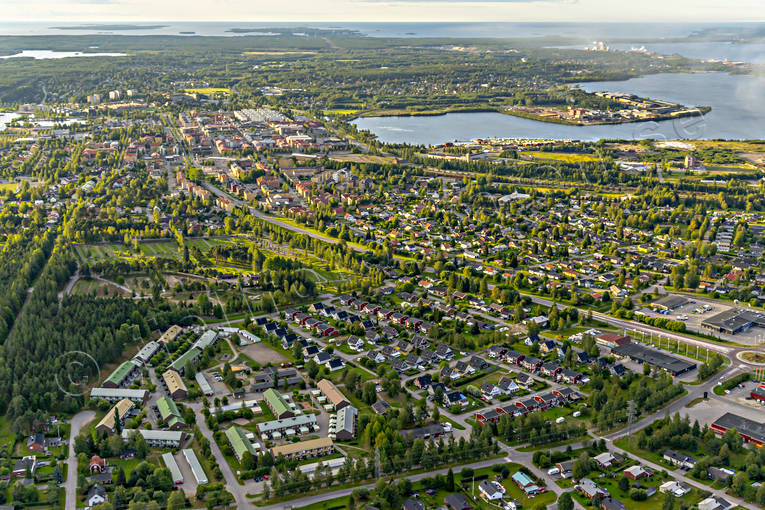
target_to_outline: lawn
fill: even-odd
[[[590,154],[583,154],[561,153],[537,151],[531,151],[523,153],[536,159],[545,159],[565,162],[568,163],[587,162],[598,161],[598,157]]]
[[[308,510],[336,510],[348,508],[350,501],[350,496],[343,496],[341,497],[327,500],[311,504],[306,506],[296,507],[291,507],[295,509]]]
[[[666,466],[668,470],[673,470],[676,468],[662,458],[662,453],[658,452],[639,449],[637,446],[637,441],[626,437],[622,437],[613,442],[618,447],[632,454],[662,466]],[[698,456],[697,452],[679,452],[694,456]]]
[[[509,470],[509,476],[501,482],[501,483],[506,490],[505,499],[513,499],[517,500],[521,503],[523,508],[527,508],[546,507],[556,501],[556,495],[552,491],[536,495],[537,496],[527,497],[524,491],[517,486],[512,480],[512,475],[522,469],[521,465],[514,463],[501,464]],[[475,470],[474,476],[477,478],[485,476],[489,479],[494,479],[497,472],[493,469],[495,466]],[[467,482],[469,488],[472,479],[468,478],[462,482]],[[544,483],[539,486],[544,488]]]

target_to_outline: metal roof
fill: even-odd
[[[184,479],[175,459],[171,453],[166,453],[161,456],[165,464],[170,471],[172,477],[175,484],[183,483]]]
[[[193,474],[198,484],[205,484],[209,481],[194,451],[190,447],[182,450],[184,456],[186,460],[191,468]]]

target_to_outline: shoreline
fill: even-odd
[[[348,122],[363,118],[408,117],[432,117],[445,116],[451,113],[496,113],[513,116],[535,121],[563,125],[583,127],[601,125],[616,125],[669,120],[676,118],[703,116],[707,114],[712,110],[712,106],[696,106],[696,110],[684,111],[674,115],[670,114],[658,115],[646,118],[639,118],[622,121],[576,122],[558,118],[548,117],[512,110],[508,110],[491,107],[474,107],[434,110],[414,111],[416,112],[389,110],[363,112],[354,116]]]

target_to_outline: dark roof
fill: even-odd
[[[454,510],[467,510],[472,508],[467,499],[463,494],[456,493],[447,495],[444,500],[447,506]]]
[[[636,343],[624,344],[613,349],[612,353],[621,357],[628,357],[636,361],[643,363],[648,363],[676,375],[683,373],[696,367],[696,363],[689,362],[663,353],[658,351]]]
[[[754,421],[732,413],[726,413],[713,423],[713,426],[727,430],[735,428],[740,434],[743,434],[757,441],[765,442],[765,423]]]
[[[408,499],[403,502],[402,507],[403,510],[425,510],[425,505],[421,501],[413,499]]]
[[[605,510],[626,510],[625,505],[620,501],[615,499],[609,498],[605,498],[601,503],[601,508]]]

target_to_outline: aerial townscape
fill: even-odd
[[[367,29],[345,24],[240,24],[44,24],[0,39],[0,509],[176,510],[190,508],[467,510],[472,509],[733,510],[765,508],[765,124],[760,95],[746,104],[754,120],[730,120],[723,106],[747,90],[765,92],[765,66],[743,50],[765,43],[765,24],[740,32],[734,45],[712,25],[666,39],[640,34],[570,36],[540,27],[542,35],[442,33],[411,25]],[[724,97],[641,86],[639,81],[680,79],[749,84]],[[731,57],[683,55],[689,45],[728,45]]]

